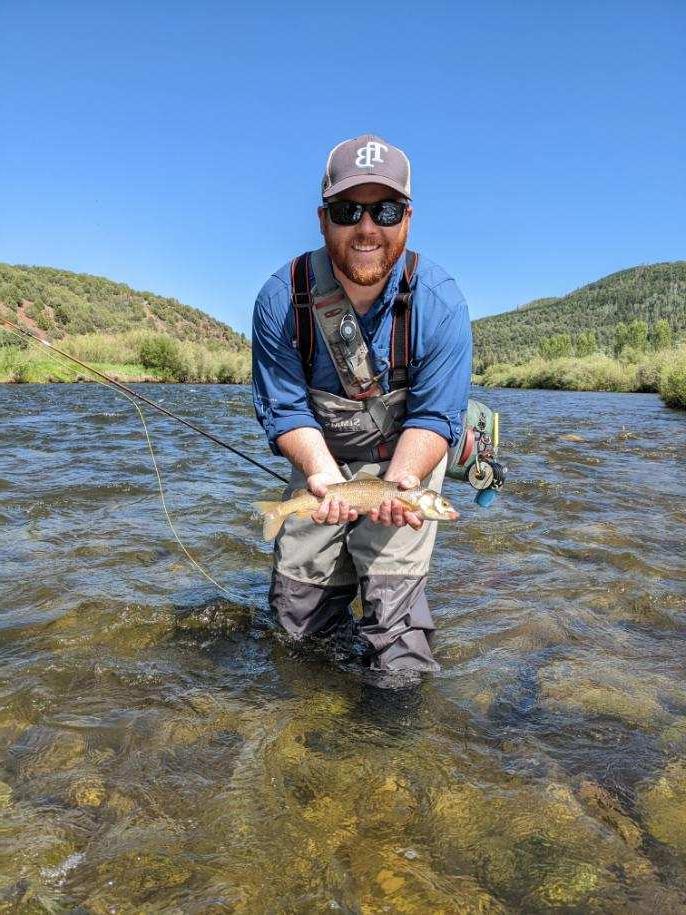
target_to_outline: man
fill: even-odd
[[[365,135],[336,145],[327,159],[318,218],[326,247],[292,261],[269,278],[256,299],[253,329],[253,393],[256,412],[274,453],[285,456],[292,464],[292,478],[284,497],[305,486],[324,501],[311,518],[289,517],[276,540],[269,602],[283,627],[296,638],[331,632],[350,617],[349,606],[359,587],[364,612],[357,629],[368,646],[372,668],[380,670],[437,670],[430,645],[434,624],[423,592],[437,528],[393,499],[362,519],[348,503],[327,497],[327,487],[365,471],[408,488],[421,484],[440,491],[448,446],[457,444],[466,413],[471,366],[471,329],[465,301],[454,280],[436,265],[405,250],[412,215],[409,161],[405,153],[375,135]]]

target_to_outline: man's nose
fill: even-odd
[[[370,214],[366,209],[363,213],[358,226],[366,231],[373,231],[377,228],[376,225],[372,219]]]

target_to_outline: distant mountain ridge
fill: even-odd
[[[674,261],[630,268],[609,275],[561,297],[538,299],[507,312],[473,321],[475,371],[480,372],[485,366],[500,362],[521,363],[536,355],[540,341],[555,334],[568,333],[573,338],[583,331],[594,331],[599,348],[611,352],[617,324],[639,319],[653,326],[659,319],[667,319],[676,338],[686,335],[686,261]]]
[[[132,330],[145,329],[174,336],[177,340],[219,345],[230,350],[241,351],[249,349],[249,340],[229,326],[198,309],[183,304],[173,298],[162,297],[148,291],[137,291],[126,285],[102,277],[48,267],[0,264],[0,300],[24,323],[42,331],[54,338],[91,333],[117,334]]]

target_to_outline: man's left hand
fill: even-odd
[[[423,525],[424,521],[417,513],[406,508],[399,499],[393,499],[383,501],[379,508],[369,512],[367,516],[371,522],[391,526],[401,527],[408,525],[418,531]],[[420,486],[419,477],[409,474],[396,481],[399,488],[405,490],[414,489]]]

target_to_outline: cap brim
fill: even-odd
[[[389,187],[410,200],[410,198],[405,189],[400,183],[393,180],[382,175],[374,174],[368,175],[356,175],[343,179],[330,187],[321,195],[325,200],[353,187],[365,184],[377,184]]]

